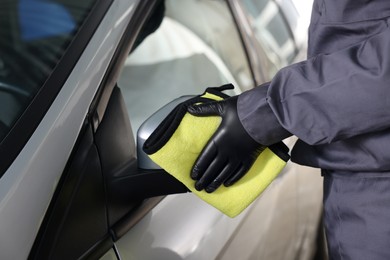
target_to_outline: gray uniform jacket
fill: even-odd
[[[241,122],[250,135],[260,143],[267,145],[283,139],[291,134],[296,135],[299,139],[292,152],[292,160],[301,164],[328,169],[355,171],[390,171],[390,0],[314,0],[311,22],[309,29],[309,47],[307,60],[287,67],[279,71],[270,83],[241,94],[238,100],[238,111]]]

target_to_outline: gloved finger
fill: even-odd
[[[188,112],[193,115],[198,116],[206,116],[219,115],[221,114],[221,110],[222,108],[220,103],[224,101],[212,101],[214,102],[202,103],[203,104],[190,105],[187,109]]]
[[[225,166],[225,167],[219,175],[205,188],[206,192],[211,193],[213,192],[222,185],[229,176],[233,173],[234,173],[238,165],[230,163]]]
[[[213,142],[209,142],[203,149],[201,153],[195,162],[190,175],[193,180],[199,180],[203,175],[206,170],[214,159],[217,154],[217,149]]]
[[[202,176],[195,184],[195,188],[199,191],[202,190],[210,184],[218,175],[225,167],[226,163],[226,160],[217,157],[214,161],[211,162],[211,163]]]
[[[246,174],[249,169],[249,168],[242,165],[237,169],[237,170],[235,174],[228,178],[224,183],[225,186],[227,187],[232,185],[236,182],[242,177]]]

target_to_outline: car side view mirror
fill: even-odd
[[[133,174],[131,178],[132,180],[128,187],[129,189],[133,191],[133,196],[144,198],[181,193],[189,192],[186,186],[173,177],[152,161],[142,148],[147,139],[164,119],[177,105],[193,97],[194,96],[186,95],[178,98],[170,102],[158,110],[142,123],[137,132],[136,140],[137,158],[137,174]]]
[[[112,225],[134,210],[143,201],[148,198],[162,196],[170,194],[185,193],[189,191],[186,186],[153,163],[142,150],[142,145],[148,137],[175,105],[185,99],[184,97],[172,102],[160,109],[143,123],[137,134],[138,144],[135,142],[125,104],[120,90],[117,86],[113,91],[110,98],[103,118],[94,136],[95,143],[99,156],[99,161],[102,167],[102,173],[105,183],[107,196],[109,224]]]

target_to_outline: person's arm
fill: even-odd
[[[390,127],[390,28],[384,31],[348,48],[329,54],[319,55],[302,62],[287,67],[279,71],[268,86],[253,89],[240,95],[238,102],[238,111],[239,117],[244,127],[257,142],[266,145],[279,141],[286,136],[286,131],[295,135],[308,144],[323,144],[363,134],[382,130]]]

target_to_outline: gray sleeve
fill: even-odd
[[[276,143],[285,138],[291,135],[290,133],[283,128],[276,117],[267,101],[267,95],[270,83],[266,83],[242,94],[238,97],[238,114],[242,124],[252,138],[264,145],[270,145]]]
[[[292,133],[308,144],[325,144],[363,134],[382,130],[390,127],[390,28],[350,47],[332,53],[319,55],[302,62],[287,67],[279,71],[269,85],[266,93],[258,88],[243,93],[239,98],[238,109],[240,118],[245,128],[252,137],[260,142],[274,142],[282,139],[286,136],[286,132]],[[271,130],[276,128],[276,132]]]

